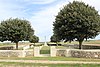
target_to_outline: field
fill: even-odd
[[[83,44],[100,44],[100,40],[86,40],[88,41],[83,41]],[[72,41],[71,43],[67,42],[64,44],[78,44],[78,41]]]
[[[11,62],[0,62],[0,67],[99,67],[100,65],[100,64],[39,64],[29,63],[25,63]]]
[[[100,40],[86,40],[88,41],[83,41],[83,44],[100,44]],[[0,46],[11,46],[16,44],[14,43],[7,42],[3,43],[0,43]],[[76,41],[71,41],[73,42],[68,42],[62,43],[64,42],[60,42],[57,44],[78,44],[78,42]],[[29,43],[25,42],[27,43],[22,42],[22,44],[20,41],[19,46],[22,45],[29,45]],[[35,43],[35,45],[43,45],[45,43],[41,42],[39,43]],[[48,42],[47,43],[51,44],[55,44],[57,43]]]
[[[100,44],[100,40],[86,40],[88,41],[84,40],[83,43],[84,44]],[[73,41],[71,42],[58,42],[58,44],[72,44],[70,45],[75,44],[79,44],[79,42],[77,41]],[[47,42],[50,44],[55,44],[57,43]]]
[[[0,46],[10,46],[15,45],[15,43],[0,43]]]

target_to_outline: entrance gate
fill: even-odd
[[[50,57],[48,56],[53,57],[57,56],[56,55],[56,50],[55,46],[50,46],[50,52],[49,54],[47,50],[47,55],[46,52],[45,54],[46,50],[41,50],[42,47],[45,47],[43,46],[35,46],[34,49],[34,56],[37,57]],[[44,53],[44,54],[43,55],[43,53]]]

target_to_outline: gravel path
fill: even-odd
[[[55,61],[43,60],[0,60],[0,62],[16,62],[29,63],[41,63],[45,64],[43,63],[48,64],[100,64],[100,62],[89,62],[85,61],[87,62],[83,61]]]

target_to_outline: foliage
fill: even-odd
[[[60,41],[59,38],[58,39],[56,35],[52,35],[50,39],[52,43],[53,42],[59,42]]]
[[[39,42],[39,37],[38,37],[34,35],[35,36],[31,36],[29,40],[31,43],[35,43]]]
[[[0,26],[0,34],[1,32],[0,37],[0,41],[6,41],[6,40],[16,43],[16,49],[18,49],[18,42],[24,40],[24,41],[29,40],[30,36],[32,36],[34,34],[34,30],[32,29],[29,21],[16,18],[14,19],[11,18],[4,21],[1,21]]]
[[[57,13],[59,14],[57,15],[54,23],[53,22],[54,30],[53,28],[54,34],[54,35],[58,35],[56,36],[60,38],[60,40],[69,41],[74,41],[72,40],[77,39],[78,42],[79,40],[79,49],[81,49],[82,43],[84,39],[93,38],[97,36],[95,35],[98,35],[100,31],[100,14],[99,16],[98,11],[95,10],[95,8],[85,4],[86,3],[76,1],[72,1],[74,2],[67,4],[69,5],[64,6],[63,9],[59,10],[61,11]]]
[[[51,42],[56,42],[57,47],[58,46],[58,42],[60,42],[60,40],[58,36],[54,35],[52,35],[50,39],[51,39]]]

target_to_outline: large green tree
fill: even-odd
[[[52,35],[50,39],[52,43],[53,42],[56,42],[57,47],[58,46],[58,42],[60,42],[60,40],[56,35]]]
[[[61,39],[59,40],[72,41],[75,39],[77,39],[78,42],[79,40],[79,49],[81,49],[82,43],[84,40],[85,39],[97,37],[95,36],[98,35],[100,31],[100,14],[99,16],[98,11],[95,10],[95,8],[85,4],[86,3],[75,1],[71,2],[73,3],[69,3],[69,4],[64,6],[60,11],[59,13],[58,11],[58,14],[55,19],[55,22],[53,23],[54,29],[53,27],[54,35],[56,35]]]
[[[31,36],[29,40],[31,43],[35,43],[39,42],[39,37],[38,37],[34,35],[32,36]]]
[[[6,40],[16,43],[16,49],[18,49],[18,42],[24,40],[25,41],[29,40],[29,39],[33,34],[34,36],[34,31],[31,26],[29,21],[22,19],[24,20],[16,18],[14,19],[11,18],[4,21],[1,21],[0,26],[0,41],[6,41]]]
[[[56,36],[58,35],[52,35],[50,39],[52,43],[53,42],[60,42],[60,39]]]

